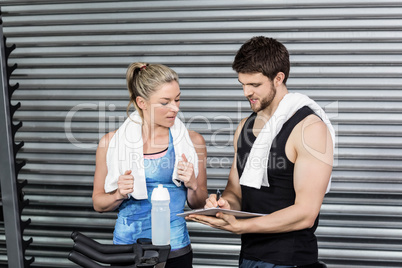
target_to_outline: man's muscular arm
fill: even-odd
[[[294,157],[294,184],[296,195],[295,204],[288,207],[265,216],[248,219],[243,219],[237,220],[234,216],[218,213],[216,218],[197,216],[195,220],[213,227],[229,231],[239,234],[248,233],[278,233],[287,232],[304,229],[312,227],[321,207],[332,169],[333,157],[333,147],[331,137],[325,123],[315,116],[309,116],[297,125],[290,135],[287,145],[287,152]]]
[[[227,184],[225,189],[219,202],[216,201],[216,195],[212,193],[206,201],[205,208],[217,207],[219,204],[219,207],[226,209],[241,210],[241,201],[242,197],[240,184],[239,179],[239,175],[238,175],[236,162],[237,156],[237,142],[241,131],[247,119],[248,118],[244,118],[239,124],[235,132],[233,141],[234,151],[234,155],[233,162],[231,167]]]

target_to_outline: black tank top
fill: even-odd
[[[305,106],[298,110],[284,125],[272,143],[268,163],[268,175],[270,188],[263,186],[259,189],[241,185],[242,195],[242,210],[250,212],[269,214],[276,211],[293,205],[295,201],[295,194],[293,182],[293,177],[294,165],[287,157],[285,153],[285,146],[289,136],[295,126],[301,121],[309,115],[314,113],[309,107]],[[317,241],[314,233],[318,224],[318,216],[312,228],[292,232],[272,234],[244,234],[240,237],[242,241],[241,256],[246,259],[259,260],[271,263],[285,265],[308,265],[316,262],[318,258],[318,252]],[[239,177],[241,177],[248,156],[252,146],[256,138],[252,131],[256,115],[254,112],[246,121],[239,136],[237,146],[237,157],[236,161]]]

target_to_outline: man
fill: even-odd
[[[186,218],[217,228],[241,235],[241,251],[239,263],[240,268],[257,267],[319,267],[317,240],[314,234],[318,224],[318,217],[324,196],[329,186],[332,169],[334,144],[334,131],[324,112],[314,101],[299,93],[289,93],[286,86],[290,65],[288,52],[284,45],[274,39],[259,36],[252,38],[243,45],[237,53],[232,67],[238,74],[238,79],[253,111],[251,115],[241,121],[235,133],[234,140],[235,154],[227,185],[219,201],[213,193],[206,201],[205,208],[217,207],[266,214],[265,216],[237,220],[234,216],[219,212],[215,217],[192,215]]]

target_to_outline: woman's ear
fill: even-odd
[[[137,97],[136,98],[136,103],[138,107],[142,110],[146,110],[147,108],[147,104],[144,98],[143,98],[139,96]]]
[[[285,74],[282,72],[278,72],[275,78],[274,79],[275,86],[278,86],[282,84],[285,78]]]

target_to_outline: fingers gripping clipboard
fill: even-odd
[[[199,209],[187,211],[177,214],[177,216],[185,217],[193,214],[209,216],[214,216],[219,212],[235,216],[237,218],[248,218],[264,216],[265,214],[254,213],[241,211],[235,210],[231,210],[219,208],[209,208],[205,209]]]

